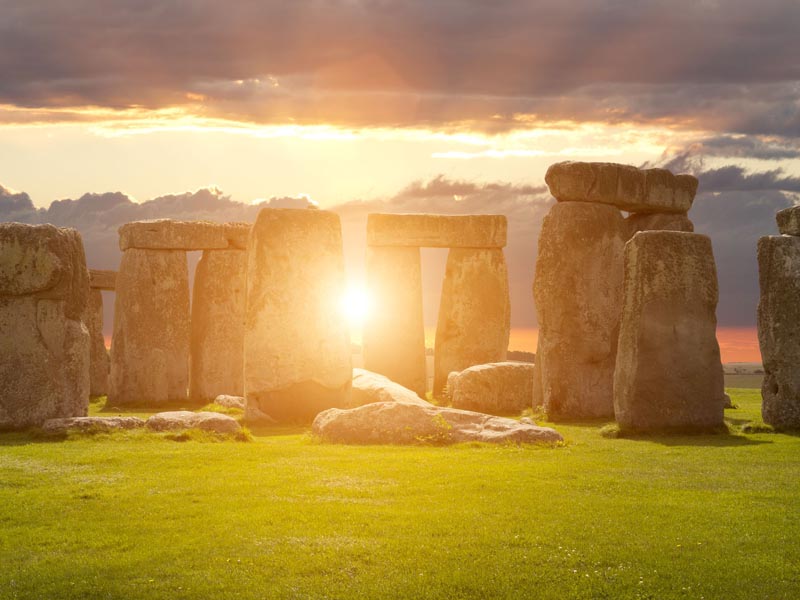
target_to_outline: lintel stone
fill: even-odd
[[[251,224],[245,223],[217,223],[205,221],[177,221],[169,219],[139,221],[128,223],[119,228],[119,238],[120,249],[124,251],[131,248],[158,250],[205,250],[235,248],[246,249]]]
[[[377,213],[368,215],[367,228],[367,243],[371,246],[406,246],[452,248],[502,248],[506,245],[507,235],[507,218],[503,215],[447,215],[425,214],[382,214]]]
[[[116,289],[116,283],[117,271],[89,269],[90,288],[98,290],[105,290],[112,291]]]

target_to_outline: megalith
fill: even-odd
[[[480,248],[454,247],[449,251],[443,285],[435,339],[433,396],[440,396],[445,388],[449,372],[460,371],[474,365],[505,361],[510,331],[510,304],[507,266],[502,248]]]
[[[248,242],[247,280],[244,357],[244,385],[247,409],[256,409],[279,421],[310,421],[322,409],[347,406],[352,377],[351,338],[340,311],[340,302],[344,289],[344,263],[339,215],[326,211],[305,209],[266,209],[260,211]]]
[[[191,319],[191,351],[190,398],[206,403],[212,401],[219,395],[243,396],[243,355],[247,256],[245,250],[233,249],[205,250],[196,268],[192,296]]]
[[[103,310],[104,304],[102,294],[102,290],[115,290],[116,284],[116,271],[89,269],[89,283],[90,287],[88,307],[87,324],[90,337],[90,397],[107,395],[109,388],[110,364],[109,354],[106,348],[103,331],[104,323]]]
[[[639,231],[657,231],[662,230],[675,231],[694,232],[694,225],[686,213],[632,213],[625,220],[628,227],[628,234],[629,238]]]
[[[363,334],[363,347],[364,367],[368,370],[381,374],[424,397],[427,387],[420,250],[417,246],[369,246],[367,250],[367,284],[370,291],[373,309],[364,323]]]
[[[154,406],[186,400],[188,392],[190,328],[188,269],[186,251],[178,250],[129,248],[123,252],[116,283],[116,293],[111,354],[111,375],[107,406],[137,405]]]
[[[627,239],[627,228],[620,212],[616,207],[600,203],[578,202],[562,202],[552,207],[544,219],[540,235],[533,292],[540,327],[535,365],[534,404],[543,406],[552,420],[613,417],[613,382],[622,295],[624,245]]]
[[[622,430],[641,431],[674,430],[712,430],[723,425],[724,397],[723,373],[716,336],[717,276],[710,238],[694,233],[666,231],[646,231],[635,234],[625,247],[624,299],[614,380],[614,405],[616,420]]]
[[[765,422],[779,429],[800,429],[800,237],[787,235],[762,237],[758,243],[758,254],[760,293],[757,322],[759,342],[765,374],[762,385],[762,417]]]
[[[52,418],[85,416],[88,410],[89,388],[89,334],[85,323],[89,288],[84,248],[80,234],[72,229],[57,228],[51,225],[31,225],[3,222],[0,226],[0,390],[0,429],[16,429],[39,425]]]

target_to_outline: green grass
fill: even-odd
[[[190,441],[180,443],[142,432],[74,437],[53,443],[20,433],[0,436],[0,598],[655,598],[798,598],[800,590],[800,437],[770,433],[626,439],[602,438],[601,423],[558,425],[568,442],[559,448],[470,445],[451,447],[354,447],[319,444],[301,428],[255,428],[252,443]],[[733,430],[760,417],[758,390],[729,389],[739,409],[725,411]]]

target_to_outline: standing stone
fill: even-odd
[[[454,248],[449,251],[439,310],[435,343],[433,392],[436,397],[441,396],[450,372],[463,370],[473,365],[505,361],[510,331],[510,307],[508,275],[503,249]]]
[[[111,351],[111,378],[107,406],[137,405],[142,406],[158,406],[166,403],[186,401],[188,388],[190,327],[188,271],[186,252],[176,250],[157,250],[129,249],[123,253],[117,278],[113,333]]]
[[[85,324],[88,292],[88,274],[81,236],[77,231],[45,225],[34,226],[15,223],[1,223],[0,232],[0,429],[14,429],[40,425],[50,418],[85,416],[88,410],[89,386],[89,334]]]
[[[800,237],[780,236],[769,236],[760,238],[758,245],[759,278],[761,294],[758,309],[758,335],[765,374],[762,385],[762,415],[765,422],[779,429],[800,429]]]
[[[244,359],[244,383],[247,409],[257,409],[279,421],[310,421],[322,409],[347,406],[352,376],[350,337],[344,317],[340,312],[340,302],[344,289],[344,263],[339,216],[328,211],[296,209],[262,209],[251,232],[248,247],[247,284]]]
[[[800,206],[795,206],[778,211],[776,215],[776,219],[780,233],[784,235],[800,236]]]
[[[540,329],[536,357],[534,392],[534,405],[542,405],[552,420],[611,417],[613,413],[613,380],[622,296],[623,255],[627,229],[619,209],[609,205],[579,202],[564,202],[553,206],[544,220],[540,236],[534,287],[534,296]]]
[[[717,277],[710,238],[694,233],[648,231],[636,234],[626,245],[624,302],[614,383],[614,403],[616,419],[622,429],[638,431],[667,430],[711,430],[723,426],[724,406],[723,374],[716,334]]]
[[[243,354],[247,256],[245,250],[205,250],[196,268],[194,281],[191,320],[191,361],[190,398],[208,403],[221,394],[243,396]]]
[[[110,364],[103,334],[103,303],[102,292],[98,289],[90,289],[88,307],[87,322],[90,338],[90,397],[100,396],[108,394]]]
[[[419,247],[390,247],[376,246],[367,248],[367,279],[374,309],[365,322],[363,332],[363,345],[364,365],[367,370],[381,374],[424,397],[426,390],[426,364],[422,298],[422,284]]]

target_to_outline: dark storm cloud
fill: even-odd
[[[487,129],[531,125],[516,116],[535,114],[540,121],[559,118],[605,120],[702,119],[724,130],[750,133],[800,130],[796,88],[800,77],[800,4],[791,0],[751,0],[578,1],[376,0],[217,1],[205,0],[123,0],[111,3],[100,0],[0,0],[0,102],[29,107],[63,107],[89,105],[118,108],[134,106],[159,107],[194,103],[193,109],[207,115],[262,122],[324,122],[362,126],[440,125],[457,121],[474,121]]]

